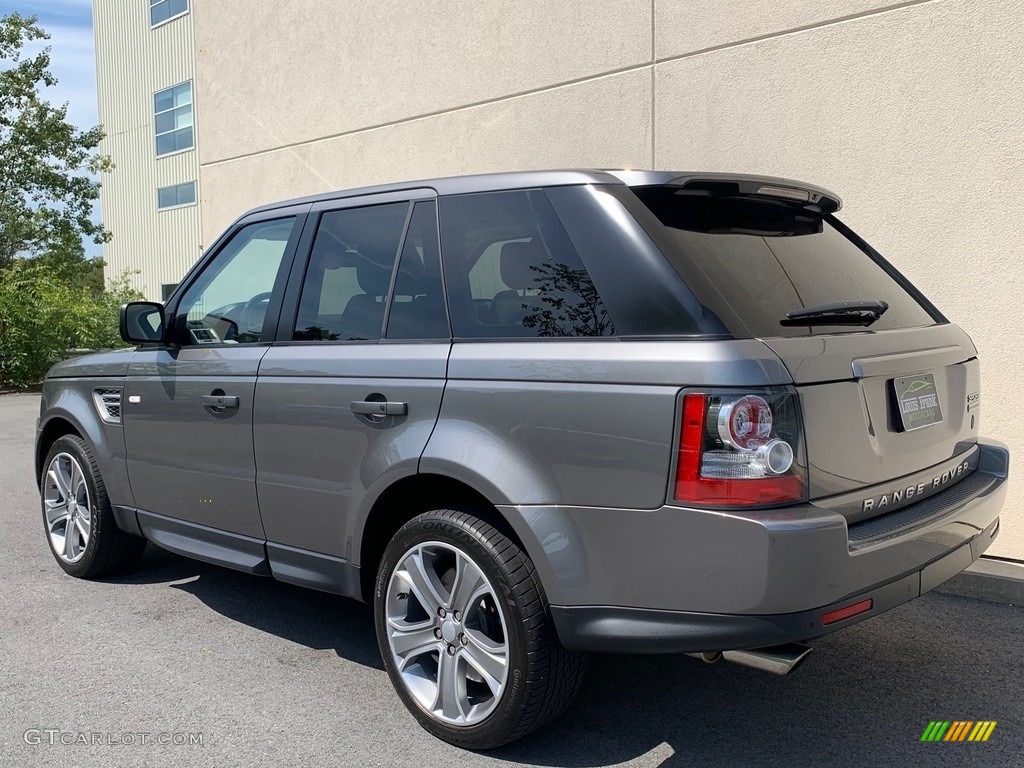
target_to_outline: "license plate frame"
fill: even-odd
[[[896,409],[896,422],[902,431],[913,431],[941,423],[943,418],[933,372],[894,378],[891,385]]]

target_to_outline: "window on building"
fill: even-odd
[[[158,209],[164,209],[183,206],[192,205],[196,203],[196,183],[194,181],[160,188],[157,191],[157,203]]]
[[[173,283],[169,284],[161,284],[161,301],[166,302],[170,297],[174,291],[177,287],[178,283]]]
[[[168,20],[184,14],[188,12],[188,0],[150,0],[150,12],[151,26],[156,26]]]
[[[193,122],[192,83],[186,82],[158,92],[154,96],[156,155],[159,156],[192,148],[194,144]]]

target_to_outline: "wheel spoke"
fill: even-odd
[[[59,491],[65,501],[70,500],[71,496],[69,481],[65,474],[61,465],[59,458],[54,461],[48,474],[51,476]]]
[[[432,616],[437,614],[438,609],[444,604],[435,587],[428,567],[424,561],[422,550],[418,550],[409,554],[403,563],[405,577],[423,608]]]
[[[78,493],[80,486],[84,485],[84,479],[80,468],[77,461],[71,461],[71,472],[69,486],[71,498],[77,501]]]
[[[395,622],[389,622],[391,627],[390,634],[390,642],[393,652],[400,660],[400,671],[404,671],[406,667],[418,657],[428,652],[437,650],[444,654],[444,647],[436,638],[431,624],[422,623],[405,628],[398,627]]]
[[[64,557],[70,560],[77,557],[77,542],[78,534],[75,526],[69,523],[65,529],[64,538]]]
[[[77,529],[81,534],[83,543],[87,545],[90,531],[90,520],[82,515],[80,515],[75,518],[75,525]]]
[[[448,603],[449,610],[457,610],[464,614],[475,604],[474,599],[487,591],[486,582],[477,567],[461,554],[456,554],[456,575]]]
[[[505,673],[507,661],[505,646],[500,644],[493,643],[476,631],[467,629],[465,633],[469,641],[467,645],[462,648],[462,653],[468,662],[479,672],[494,695],[498,696]]]
[[[51,531],[57,526],[68,518],[69,514],[66,502],[55,500],[45,500],[45,514],[47,526]]]
[[[458,660],[445,652],[441,652],[439,659],[437,677],[437,697],[434,703],[433,711],[439,711],[447,719],[451,721],[457,721],[465,718],[466,713],[463,709],[462,699],[465,695],[464,688],[464,679],[460,679]]]

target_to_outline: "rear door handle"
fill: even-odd
[[[218,395],[206,395],[201,397],[202,407],[223,409],[232,408],[238,408],[240,404],[238,396]]]
[[[408,411],[408,405],[404,402],[382,401],[353,401],[350,406],[353,413],[371,416],[388,416],[406,415]]]

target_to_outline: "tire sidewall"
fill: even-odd
[[[79,438],[67,435],[58,438],[50,448],[43,466],[41,480],[40,504],[44,531],[48,548],[61,568],[70,575],[81,578],[90,573],[97,556],[99,540],[103,533],[101,505],[107,503],[105,489],[98,488],[92,460],[86,451],[86,444]],[[74,457],[82,469],[89,495],[90,507],[90,534],[83,557],[75,563],[67,563],[54,549],[46,519],[46,511],[44,498],[47,472],[54,457],[60,453],[67,453]]]
[[[521,608],[510,586],[512,579],[492,543],[460,521],[432,516],[428,513],[412,520],[399,530],[386,549],[377,576],[374,593],[374,620],[378,643],[385,668],[402,701],[428,731],[442,739],[469,748],[479,748],[501,738],[502,734],[514,728],[527,693],[525,682],[529,677],[528,639]],[[470,557],[486,576],[498,598],[498,607],[505,622],[509,665],[502,697],[494,711],[482,722],[468,726],[449,725],[439,721],[424,711],[408,692],[393,661],[386,630],[385,599],[390,578],[401,557],[413,546],[428,541],[437,541],[455,546]],[[514,545],[495,530],[494,535]]]

